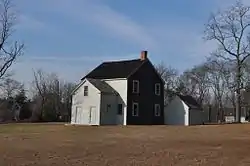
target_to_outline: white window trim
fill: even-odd
[[[88,96],[89,94],[89,87],[86,85],[85,85],[83,90],[84,92],[83,91],[85,97],[86,96]],[[87,86],[87,90],[85,91],[85,86],[86,88]],[[86,92],[86,94],[85,96],[85,92]]]
[[[156,95],[160,96],[161,88],[160,83],[156,83],[155,86],[155,95]],[[157,86],[159,86],[159,94],[157,91]]]
[[[155,116],[161,116],[161,109],[160,104],[155,104],[154,108],[154,112]],[[159,108],[159,112],[157,112],[157,106]]]
[[[133,85],[132,89],[133,93],[139,93],[139,80],[133,80],[133,84],[132,87]],[[134,83],[136,82],[137,84],[137,91],[135,91]]]
[[[135,102],[133,102],[132,105],[132,116],[139,116],[139,104]],[[135,114],[134,105],[137,105],[137,114]]]

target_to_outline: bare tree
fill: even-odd
[[[208,96],[206,95],[209,95],[208,78],[207,69],[203,64],[193,67],[191,70],[187,70],[180,76],[179,83],[178,91],[187,95],[190,95],[196,98],[199,104],[204,104],[205,100]]]
[[[176,90],[178,94],[179,93],[193,96],[197,95],[195,93],[196,87],[196,83],[191,79],[191,75],[190,70],[187,70],[185,71],[179,76],[177,88]]]
[[[62,83],[60,90],[62,95],[61,98],[63,110],[61,111],[68,115],[68,117],[67,121],[71,120],[70,119],[71,112],[72,96],[71,97],[72,92],[76,85],[72,83],[68,82],[63,82],[65,83]]]
[[[211,60],[207,62],[206,65],[208,69],[208,76],[209,84],[213,92],[216,104],[218,106],[217,119],[219,119],[222,121],[224,120],[223,103],[223,99],[226,98],[227,91],[228,81],[230,77],[230,71],[226,62],[224,61],[215,60]]]
[[[226,81],[226,85],[227,89],[226,94],[226,99],[225,97],[226,102],[229,102],[229,105],[236,109],[236,98],[235,94],[236,90],[235,90],[236,88],[235,83],[236,75],[235,77],[235,72],[233,72],[231,68],[229,68],[230,74],[229,72],[229,76]]]
[[[204,102],[204,100],[207,94],[209,93],[208,78],[207,68],[202,64],[202,65],[195,66],[191,71],[190,74],[191,74],[191,78],[196,85],[196,91],[195,91],[197,98],[198,103],[203,104]]]
[[[167,104],[171,99],[175,92],[177,87],[178,75],[178,70],[171,67],[172,66],[167,66],[162,62],[156,66],[156,68],[160,76],[161,76],[165,83],[164,92],[164,103]]]
[[[19,42],[11,40],[11,36],[13,33],[15,23],[17,19],[16,14],[14,11],[14,8],[12,4],[11,5],[11,0],[0,0],[0,79],[4,76],[6,72],[16,59],[17,57],[21,55],[23,50],[24,46],[23,44],[19,44]]]
[[[235,73],[236,75],[236,121],[240,123],[241,113],[241,97],[240,93],[242,81],[242,72],[246,60],[250,55],[250,37],[249,33],[250,23],[250,7],[244,5],[239,1],[228,9],[222,12],[218,12],[217,14],[212,14],[211,18],[206,26],[206,40],[215,40],[218,44],[218,48],[213,54],[215,57],[235,63],[236,67]]]
[[[5,97],[5,98],[10,99],[8,98],[15,97],[13,96],[22,90],[24,85],[19,82],[15,80],[10,78],[5,78],[7,79],[4,79],[2,83],[0,85],[1,88]]]
[[[40,120],[58,120],[57,118],[61,115],[69,115],[71,106],[71,93],[74,87],[73,83],[64,82],[58,78],[58,76],[54,73],[46,73],[41,70],[36,70],[38,71],[34,71],[34,82],[33,80],[34,88],[34,99],[38,100],[40,101],[35,108],[37,109],[33,111],[38,113],[37,116],[38,116]]]
[[[38,113],[40,115],[38,115],[40,120],[42,120],[44,107],[46,99],[46,94],[48,90],[47,84],[46,81],[45,74],[42,70],[38,70],[33,72],[34,74],[34,78],[33,82],[34,86],[35,94],[34,96],[38,96],[37,97],[40,102],[39,103],[40,106],[39,106],[35,108],[40,110],[34,110],[33,114],[34,113]]]

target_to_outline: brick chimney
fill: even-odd
[[[147,59],[147,51],[141,51],[140,60],[142,61]]]

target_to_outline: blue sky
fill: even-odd
[[[206,42],[202,39],[205,24],[211,12],[216,11],[220,8],[224,8],[236,1],[233,0],[126,0],[38,0],[34,1],[28,0],[15,0],[14,2],[20,14],[14,37],[24,42],[26,46],[25,53],[10,69],[15,72],[15,78],[23,82],[28,83],[32,80],[32,69],[42,69],[48,72],[56,72],[60,78],[71,81],[78,81],[88,71],[103,61],[108,60],[114,60],[138,58],[141,50],[145,50],[149,51],[149,57],[154,64],[163,61],[166,65],[170,65],[182,71],[193,66],[203,61],[205,57],[215,48],[215,44],[211,42]]]

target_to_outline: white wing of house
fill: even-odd
[[[123,117],[119,117],[117,114],[118,105],[120,100],[119,94],[106,82],[99,79],[94,79],[86,78],[77,86],[73,93],[72,98],[72,109],[71,122],[72,124],[89,125],[94,125],[123,124]]]

